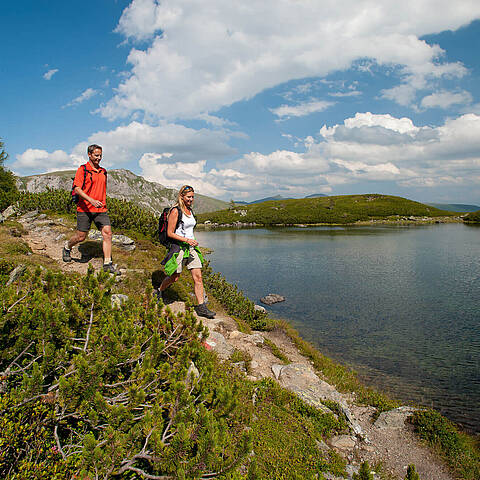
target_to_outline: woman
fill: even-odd
[[[167,235],[171,243],[170,248],[165,259],[161,262],[165,267],[165,271],[168,276],[164,279],[157,292],[158,298],[163,300],[163,293],[165,289],[178,280],[185,264],[191,272],[194,283],[194,291],[198,304],[194,308],[198,316],[209,318],[214,318],[215,313],[208,309],[205,302],[205,296],[201,270],[204,260],[194,236],[194,228],[197,223],[192,211],[192,207],[194,200],[194,188],[185,184],[180,190],[177,197],[177,203],[170,211],[168,218]]]

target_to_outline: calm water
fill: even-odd
[[[480,431],[480,228],[454,224],[410,227],[330,227],[205,231],[198,231],[196,235],[201,244],[215,250],[209,258],[215,271],[220,271],[230,282],[236,283],[254,303],[267,293],[278,293],[286,296],[286,301],[266,308],[273,314],[288,319],[304,338],[310,341],[326,354],[345,364],[353,366],[368,383],[376,385],[405,401],[412,401],[436,408],[453,420],[476,432]]]

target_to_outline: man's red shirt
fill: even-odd
[[[86,162],[86,171],[85,173],[83,165],[79,167],[76,173],[73,185],[81,189],[94,200],[100,200],[104,206],[99,208],[95,207],[89,202],[79,196],[79,200],[77,206],[77,212],[89,212],[93,213],[106,212],[106,192],[107,174],[105,169],[101,167],[98,170],[93,167],[90,162]]]

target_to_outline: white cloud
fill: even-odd
[[[421,102],[421,107],[426,108],[439,108],[446,109],[454,105],[465,105],[471,103],[473,99],[471,94],[466,91],[455,92],[443,91],[439,91],[441,92],[436,92],[423,98]]]
[[[86,151],[88,144],[96,143],[103,147],[103,154],[102,165],[108,168],[119,168],[123,166],[134,168],[146,152],[159,156],[165,160],[167,158],[170,163],[195,163],[199,161],[217,161],[235,153],[234,149],[226,143],[232,134],[222,130],[194,129],[181,125],[164,123],[157,126],[152,126],[136,122],[132,122],[127,125],[118,127],[110,131],[100,131],[93,134],[87,140],[76,145],[70,154],[59,150],[53,153],[37,149],[29,149],[17,157],[17,161],[13,163],[12,168],[18,172],[41,173],[53,170],[69,169],[73,166],[82,164],[87,160]]]
[[[405,105],[414,102],[416,90],[424,88],[432,79],[464,75],[466,71],[462,65],[446,63],[442,58],[442,50],[419,39],[423,35],[449,29],[454,30],[480,16],[480,3],[476,0],[463,0],[459,3],[445,0],[425,0],[421,2],[388,0],[373,2],[369,0],[348,0],[332,3],[327,10],[322,2],[285,0],[246,1],[230,3],[219,0],[134,0],[121,16],[117,31],[134,40],[149,40],[149,47],[144,50],[132,48],[128,60],[132,67],[131,75],[120,83],[115,96],[100,109],[107,118],[125,117],[138,110],[154,116],[190,118],[202,113],[212,113],[237,101],[247,99],[266,89],[294,79],[321,77],[333,72],[350,68],[355,61],[366,58],[379,65],[402,67],[402,85],[384,92],[384,96]]]
[[[323,111],[336,103],[333,102],[317,100],[312,100],[307,102],[301,103],[297,105],[283,105],[279,107],[271,109],[270,110],[273,114],[281,118],[281,119],[293,117],[299,117],[308,115],[314,113]]]
[[[445,191],[454,192],[460,199],[465,185],[474,185],[479,178],[478,170],[480,166],[480,115],[469,114],[447,121],[439,127],[418,127],[408,118],[396,118],[390,115],[375,115],[368,113],[358,113],[341,124],[330,127],[322,126],[318,140],[308,137],[305,141],[305,152],[301,153],[282,150],[266,154],[252,152],[226,166],[232,171],[247,175],[247,181],[231,182],[228,187],[230,197],[239,198],[242,194],[250,198],[257,198],[280,192],[287,192],[291,195],[303,196],[313,192],[329,193],[339,186],[355,189],[357,185],[364,185],[368,193],[368,183],[390,182],[387,193],[392,192],[392,184],[396,184],[396,189],[409,188],[437,190],[439,199]],[[244,185],[251,179],[257,180],[244,190]]]
[[[82,162],[74,155],[70,155],[61,149],[50,153],[45,150],[39,149],[33,149],[29,148],[23,153],[16,156],[16,160],[12,166],[16,174],[23,175],[27,172],[31,174],[73,169],[79,166]]]
[[[51,79],[55,73],[56,73],[60,70],[56,69],[49,69],[43,76],[43,78],[46,80],[51,80]]]
[[[76,106],[88,100],[93,97],[99,93],[99,91],[91,88],[89,88],[84,91],[77,97],[64,106],[65,109],[65,107],[69,107]]]

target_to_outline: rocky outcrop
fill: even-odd
[[[176,189],[166,187],[158,183],[148,181],[126,169],[114,169],[108,171],[107,195],[114,198],[131,201],[146,209],[159,215],[166,206],[172,205],[176,202],[177,194]],[[21,191],[36,193],[45,191],[47,188],[71,191],[72,179],[75,175],[75,170],[69,170],[17,178],[17,188]],[[208,197],[197,194],[195,201],[195,212],[200,213],[222,209],[227,207],[228,203]]]
[[[276,303],[285,301],[285,297],[281,295],[277,294],[273,294],[271,293],[260,299],[261,302],[268,305],[271,305]]]

